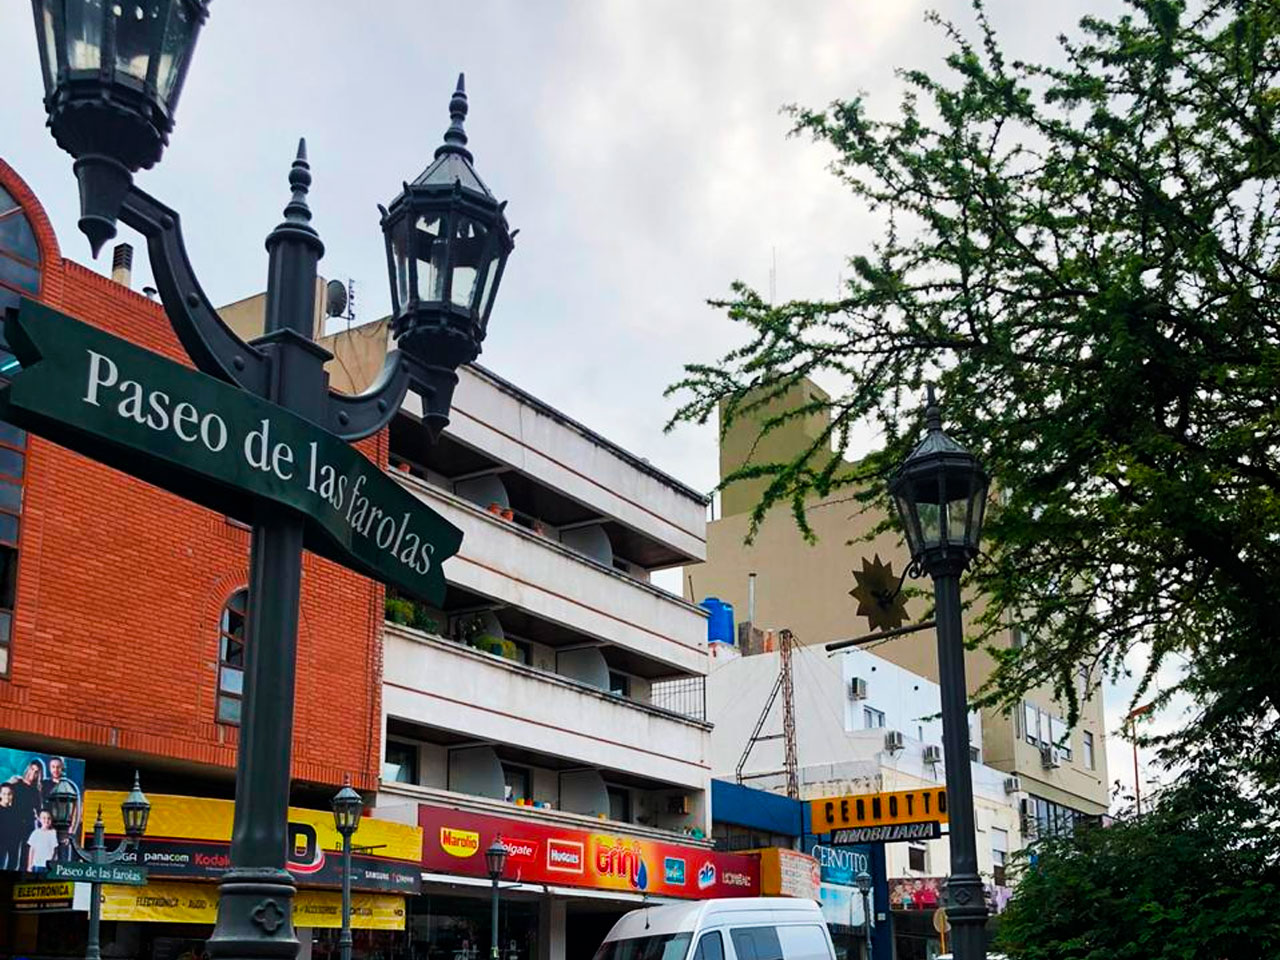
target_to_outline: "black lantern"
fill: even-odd
[[[497,837],[485,852],[486,865],[490,879],[496,883],[502,876],[508,854],[508,850],[500,837]]]
[[[128,837],[136,840],[145,833],[148,822],[151,805],[141,790],[139,774],[135,771],[135,781],[131,790],[121,805],[121,809],[125,832]]]
[[[926,414],[926,435],[900,467],[888,486],[904,529],[913,560],[932,573],[941,565],[957,566],[960,570],[978,553],[989,478],[975,457],[943,432],[940,412],[930,386]]]
[[[452,121],[431,163],[386,209],[380,206],[392,297],[392,330],[401,351],[415,363],[415,373],[424,391],[424,422],[436,436],[446,423],[458,366],[473,361],[479,355],[499,283],[514,240],[504,214],[505,202],[499,202],[476,173],[463,125],[468,109],[463,75],[448,105]]]
[[[58,145],[77,159],[74,170],[81,185],[81,229],[89,239],[95,256],[106,241],[115,235],[115,218],[135,172],[158,162],[173,127],[174,112],[200,28],[208,14],[208,0],[32,0],[44,84],[48,124]]]
[[[863,893],[869,892],[872,885],[872,878],[870,874],[864,870],[859,872],[856,876],[855,883],[858,890]]]
[[[59,780],[47,800],[46,805],[51,815],[52,823],[55,829],[61,833],[69,831],[74,820],[79,797],[75,788],[66,778]]]
[[[332,807],[334,818],[335,828],[344,838],[348,838],[357,830],[364,806],[363,800],[360,794],[352,789],[348,782],[332,799]]]

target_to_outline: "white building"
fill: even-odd
[[[809,799],[944,786],[947,757],[943,754],[938,685],[870,652],[854,649],[828,656],[820,647],[795,647],[793,654],[797,759],[801,798]],[[717,657],[707,684],[708,715],[715,724],[712,734],[712,767],[714,776],[733,780],[762,707],[781,669],[779,652],[737,657]],[[969,716],[971,755],[962,761],[970,763],[974,789],[979,869],[986,882],[1003,888],[1005,857],[1022,846],[1019,782],[1004,772],[981,763],[981,715],[973,710]],[[894,879],[944,877],[949,873],[948,839],[886,844],[886,868],[892,890]],[[785,790],[784,767],[782,739],[770,739],[755,743],[742,770],[746,784],[773,790]],[[781,732],[781,702],[776,703],[761,732],[767,735]]]
[[[504,960],[547,960],[590,955],[618,914],[656,898],[731,893],[748,875],[734,872],[738,858],[710,851],[710,726],[705,717],[704,681],[709,665],[704,611],[649,582],[650,571],[704,558],[705,498],[487,370],[474,367],[461,370],[449,427],[435,445],[420,424],[418,398],[410,396],[390,429],[391,474],[465,534],[460,553],[443,565],[449,591],[436,609],[389,597],[383,656],[384,773],[375,815],[424,827],[423,894],[409,908],[406,945],[469,956],[488,949],[488,896],[484,852],[499,836],[509,852],[500,926]]]

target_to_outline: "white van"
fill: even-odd
[[[632,911],[619,919],[595,954],[594,960],[834,960],[834,949],[823,917],[816,902],[789,898],[729,898],[663,905]]]

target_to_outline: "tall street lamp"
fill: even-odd
[[[424,422],[434,436],[447,424],[457,367],[478,357],[513,236],[500,204],[475,171],[463,126],[468,104],[461,75],[449,106],[451,124],[429,167],[384,211],[382,218],[395,306],[392,331],[396,342],[375,385],[358,397],[330,391],[324,365],[330,354],[314,342],[315,281],[324,246],[312,223],[307,198],[312,179],[303,141],[288,177],[292,194],[281,222],[267,237],[268,273],[264,335],[247,344],[221,321],[197,280],[185,249],[178,215],[132,183],[133,173],[157,163],[173,129],[175,106],[209,10],[207,0],[32,0],[49,124],[57,143],[74,157],[81,201],[81,227],[96,254],[121,221],[146,236],[155,285],[174,332],[199,371],[313,425],[329,440],[351,442],[376,433],[389,424],[410,388],[421,396]],[[291,960],[299,950],[291,919],[295,885],[285,866],[297,639],[303,547],[324,544],[350,566],[383,580],[405,575],[393,556],[377,567],[355,551],[364,541],[353,535],[336,546],[315,533],[316,515],[272,506],[256,493],[248,513],[252,522],[245,689],[242,710],[230,868],[221,878],[218,919],[208,946],[211,957],[241,960]],[[226,490],[194,479],[181,487],[180,495],[215,506]],[[438,549],[430,574],[449,553]]]
[[[492,883],[491,908],[491,960],[499,960],[499,884],[503,874],[508,851],[501,837],[497,837],[486,851],[485,856],[488,873]]]
[[[150,811],[150,803],[140,789],[139,775],[135,772],[135,783],[121,805],[121,809],[126,837],[114,850],[107,850],[105,842],[105,831],[101,808],[98,809],[92,838],[87,848],[82,847],[70,832],[79,798],[75,789],[65,778],[59,781],[48,801],[53,827],[57,831],[60,843],[72,858],[98,866],[119,863],[135,850],[141,838],[145,833]],[[94,880],[90,883],[91,895],[86,960],[100,960],[100,922],[101,918],[100,883]]]
[[[341,960],[351,960],[352,946],[351,919],[351,871],[352,837],[358,828],[364,805],[360,794],[352,790],[349,776],[343,787],[331,800],[335,826],[342,838],[343,865],[342,870],[342,924],[339,942]]]
[[[858,873],[855,879],[856,886],[861,896],[864,916],[863,927],[866,960],[872,960],[872,947],[870,921],[870,893],[872,886],[872,876],[864,870]]]
[[[934,581],[939,672],[950,830],[951,875],[948,881],[947,917],[954,926],[954,949],[957,960],[985,960],[987,911],[982,883],[978,874],[968,728],[960,586],[961,575],[978,552],[989,478],[977,459],[943,432],[940,412],[931,386],[928,391],[925,437],[901,465],[888,486],[905,533],[913,564],[928,573]]]

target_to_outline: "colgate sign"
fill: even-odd
[[[508,855],[509,861],[513,863],[518,862],[535,861],[539,844],[536,840],[515,839],[503,836],[500,840]]]

